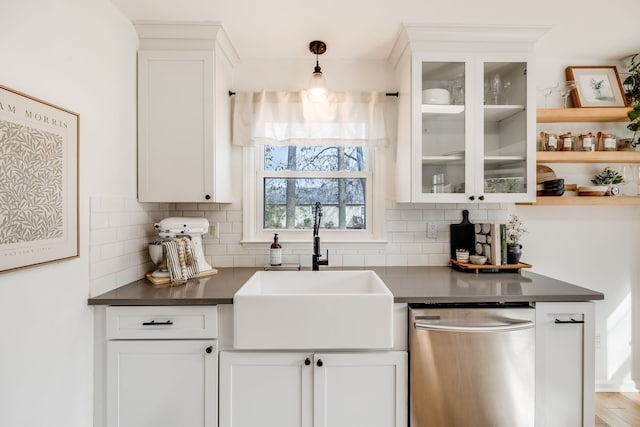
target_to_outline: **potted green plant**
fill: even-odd
[[[616,170],[612,168],[607,166],[602,171],[595,175],[591,182],[596,185],[606,187],[607,194],[612,195],[617,195],[621,192],[617,184],[624,182],[624,177]]]
[[[627,114],[630,121],[626,128],[633,132],[633,135],[631,139],[631,144],[634,148],[638,145],[640,145],[640,136],[638,132],[640,129],[640,52],[631,56],[628,68],[628,74],[623,83],[626,98],[628,105],[633,109]]]

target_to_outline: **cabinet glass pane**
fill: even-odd
[[[466,124],[465,75],[466,71],[464,62],[422,62],[422,69],[421,107],[422,113],[422,151],[421,155],[422,175],[422,193],[464,193],[465,187],[465,128]]]
[[[486,62],[484,68],[484,193],[526,193],[526,150],[527,146],[526,97],[526,62]]]

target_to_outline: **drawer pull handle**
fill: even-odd
[[[306,358],[304,362],[305,365],[308,366],[312,363],[311,362],[309,358]]]
[[[565,321],[557,319],[555,319],[554,323],[557,324],[582,324],[585,322],[582,320],[576,320],[572,318],[571,319],[567,321],[565,319]]]
[[[142,325],[145,326],[159,326],[157,325],[168,326],[173,325],[173,321],[169,320],[162,322],[157,322],[154,320],[153,320],[149,322],[143,322]]]
[[[318,367],[322,367],[323,365],[323,361],[320,359],[319,359],[316,364]]]
[[[207,354],[211,354],[213,350],[213,348],[214,347],[210,346],[205,349],[207,350],[205,350]]]

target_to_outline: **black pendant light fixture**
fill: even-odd
[[[316,55],[316,64],[310,80],[308,92],[309,92],[309,98],[313,101],[319,102],[325,100],[327,96],[327,88],[326,81],[322,73],[318,60],[318,56],[324,54],[326,51],[326,44],[322,41],[316,40],[309,43],[309,50]]]

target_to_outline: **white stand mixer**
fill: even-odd
[[[202,241],[202,235],[208,233],[209,227],[209,223],[206,218],[190,217],[168,217],[153,225],[162,241],[167,241],[175,238],[187,236],[191,239],[191,245],[193,254],[196,259],[199,273],[212,270],[212,266],[205,259]],[[149,252],[152,262],[159,268],[151,274],[154,278],[169,277],[169,273],[166,268],[166,260],[161,242],[149,243]]]

